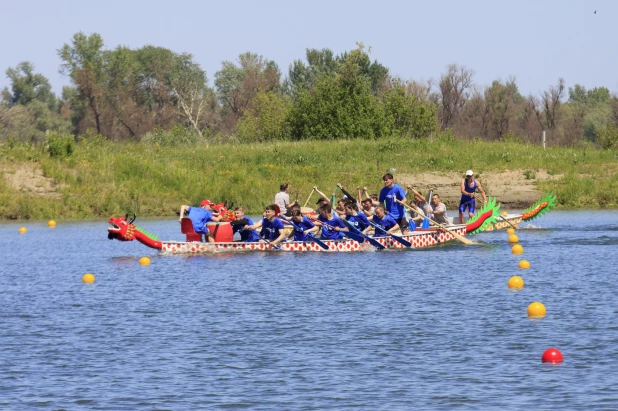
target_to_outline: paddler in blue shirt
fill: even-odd
[[[348,230],[343,221],[338,217],[332,214],[332,207],[330,203],[323,204],[319,209],[319,215],[316,224],[322,227],[322,230],[320,239],[327,240],[340,240],[344,237],[341,231],[348,231]]]
[[[294,241],[300,241],[305,242],[310,241],[308,234],[312,233],[316,233],[319,231],[319,227],[314,224],[306,217],[302,215],[300,209],[293,209],[291,212],[291,220],[295,225],[293,232],[294,234]]]
[[[371,226],[365,214],[361,212],[360,214],[358,211],[358,206],[356,202],[350,201],[345,204],[346,221],[350,222],[357,229],[361,232],[366,232],[364,231]]]
[[[234,234],[235,233],[239,232],[242,242],[258,242],[260,239],[259,235],[256,230],[246,229],[248,225],[249,226],[254,224],[251,218],[244,215],[244,209],[240,206],[235,208],[235,214],[236,220],[229,222],[232,226]]]
[[[285,240],[285,233],[284,226],[281,220],[276,217],[276,205],[270,205],[265,208],[262,220],[252,225],[246,226],[246,229],[254,230],[261,227],[260,236],[272,245],[276,245]]]
[[[182,222],[185,212],[188,212],[188,218],[191,219],[195,233],[205,236],[208,242],[215,242],[214,238],[208,229],[206,224],[210,221],[214,221],[217,222],[222,220],[222,218],[219,214],[213,213],[211,207],[214,203],[207,199],[206,199],[201,202],[200,207],[194,207],[181,204],[179,222]]]
[[[385,230],[390,234],[399,230],[399,226],[396,220],[386,213],[384,206],[378,205],[375,209],[375,214],[371,218],[372,222]],[[374,237],[380,237],[388,235],[382,231],[376,228]]]
[[[487,202],[486,195],[479,182],[474,178],[474,174],[472,170],[466,170],[466,177],[461,182],[460,187],[462,195],[460,200],[459,211],[459,220],[460,224],[464,224],[464,213],[468,207],[469,218],[473,217],[475,210],[475,192],[478,188],[483,197],[483,203]]]

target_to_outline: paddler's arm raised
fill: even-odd
[[[329,198],[323,193],[322,192],[318,190],[317,186],[314,186],[313,188],[321,197],[322,198],[329,202],[328,203],[332,205]]]
[[[341,184],[342,183],[338,183],[337,186],[344,194],[346,196],[351,200],[355,199],[354,198],[350,193],[345,190]]]

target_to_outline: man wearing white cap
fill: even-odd
[[[460,186],[462,194],[459,207],[459,218],[460,224],[464,224],[464,213],[468,207],[469,216],[470,218],[474,215],[475,209],[475,192],[478,188],[483,197],[483,202],[487,201],[485,192],[478,181],[474,178],[474,174],[472,170],[466,170],[466,177],[462,181]]]

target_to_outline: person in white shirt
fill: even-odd
[[[288,183],[284,183],[280,185],[280,191],[275,195],[274,202],[280,209],[280,214],[284,215],[289,204],[290,204],[289,193],[290,188]]]

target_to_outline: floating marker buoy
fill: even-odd
[[[514,244],[512,248],[512,254],[523,254],[524,251],[522,246],[519,244]]]
[[[150,259],[147,257],[143,257],[139,259],[139,264],[144,266],[149,265],[150,265]]]
[[[56,222],[53,220],[49,220],[48,223],[48,227],[52,228],[56,227]]]
[[[538,302],[534,302],[529,305],[527,311],[529,319],[530,318],[541,318],[545,317],[546,313],[546,309],[544,305],[542,303]]]
[[[524,286],[524,280],[519,276],[512,276],[508,281],[508,288],[511,289],[522,289]]]
[[[530,268],[530,263],[526,260],[522,260],[518,263],[518,267],[521,269],[526,269]]]
[[[518,243],[519,240],[517,235],[513,234],[509,236],[508,241],[509,243],[514,244]]]
[[[22,234],[26,233],[27,231],[26,227],[20,227],[19,229],[19,233]]]
[[[511,227],[512,228],[508,228],[506,232],[507,232],[508,235],[513,235],[515,234],[515,230]]]
[[[507,211],[502,211],[501,215],[505,216],[509,214],[508,213]]]
[[[553,348],[549,348],[543,353],[542,358],[542,362],[545,363],[550,363],[555,364],[564,362],[563,361],[563,356],[559,349]]]
[[[83,275],[82,280],[85,283],[91,283],[95,282],[95,277],[94,275],[90,273],[87,273]]]

